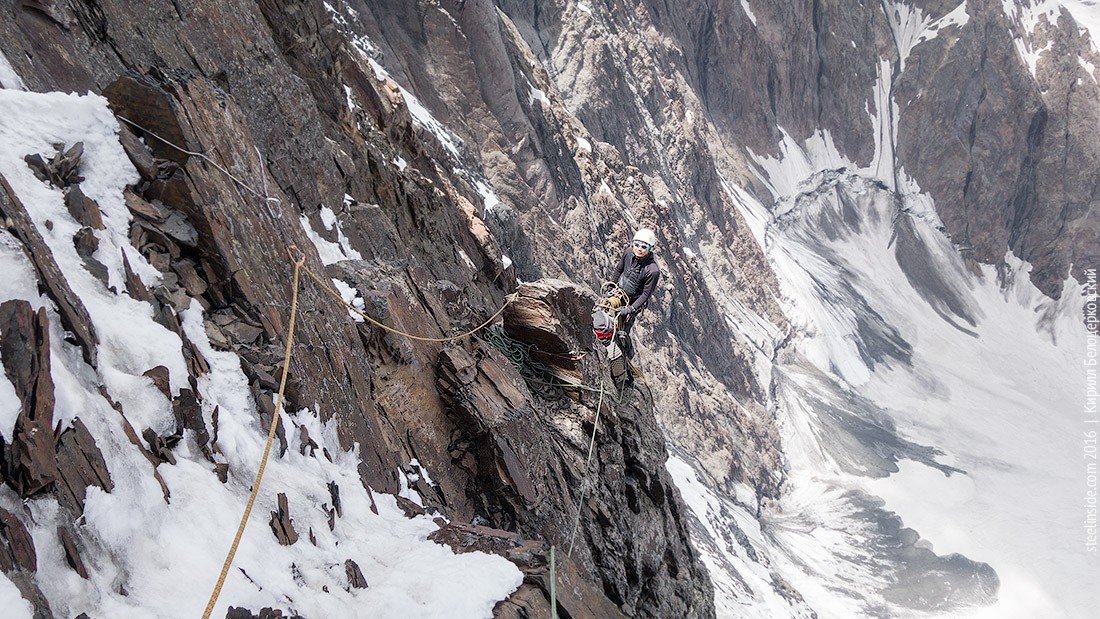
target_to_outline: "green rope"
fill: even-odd
[[[580,499],[577,508],[569,545],[567,556],[571,556],[575,540],[588,483],[588,472],[593,451],[603,399],[603,390],[601,390],[599,402],[597,407],[595,419],[593,425],[593,429],[588,450],[588,454],[584,468]]]
[[[555,556],[555,548],[552,544],[550,554],[550,580],[551,612],[551,619],[558,619],[556,597],[556,579]]]
[[[535,394],[546,399],[557,399],[561,397],[560,389],[571,388],[600,393],[582,477],[581,494],[577,507],[571,533],[567,556],[571,556],[574,547],[582,510],[589,483],[589,471],[605,395],[612,396],[617,393],[617,397],[607,398],[620,405],[627,392],[627,388],[621,391],[609,390],[604,386],[604,368],[601,362],[600,388],[569,383],[556,378],[547,366],[532,359],[529,353],[530,348],[507,335],[501,326],[495,325],[489,329],[484,331],[482,337],[491,345],[499,350],[516,368]],[[551,388],[554,392],[548,395],[545,387]],[[552,546],[551,551],[552,559],[554,550]],[[632,365],[627,371],[633,371]],[[550,380],[543,380],[544,376]]]

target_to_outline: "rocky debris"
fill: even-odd
[[[66,561],[71,568],[83,579],[88,579],[89,577],[87,570],[79,554],[78,548],[71,534],[67,528],[63,526],[58,526],[57,531],[59,540],[62,546]]]
[[[65,194],[65,203],[68,210],[75,220],[83,226],[98,230],[105,229],[98,204],[84,194],[79,185],[72,185]]]
[[[87,486],[95,486],[109,493],[114,487],[104,459],[93,437],[82,421],[78,417],[73,420],[72,425],[61,433],[57,440],[57,465],[59,476],[57,487],[59,504],[68,508],[73,514],[82,514]]]
[[[142,374],[151,379],[156,387],[167,399],[171,400],[172,398],[170,387],[170,375],[167,367],[161,365],[150,369]]]
[[[508,334],[533,346],[532,356],[542,363],[562,366],[568,369],[571,364],[561,356],[592,349],[593,340],[591,314],[596,298],[592,292],[562,280],[545,279],[532,283],[523,283],[518,290],[519,295],[504,312],[504,329]]]
[[[132,269],[128,258],[124,250],[122,254],[125,277],[126,290],[130,297],[136,300],[146,302],[150,301],[152,297],[148,289]]]
[[[197,394],[190,389],[181,389],[179,394],[173,401],[173,412],[177,425],[177,433],[187,429],[191,431],[200,450],[209,462],[214,462],[212,447],[213,442],[204,420],[201,406]]]
[[[488,527],[455,522],[447,524],[429,535],[429,539],[448,546],[457,553],[482,552],[499,555],[514,563],[524,574],[523,583],[518,590],[494,608],[494,617],[498,619],[519,619],[525,617],[542,617],[550,615],[550,546],[544,541],[526,540],[518,534]],[[559,548],[555,555],[556,598],[559,615],[563,617],[596,617],[612,619],[627,617],[608,598],[578,573],[577,565]]]
[[[119,138],[124,150],[144,181],[149,182],[157,178],[159,171],[157,162],[152,153],[139,139],[125,122],[120,122]]]
[[[0,304],[0,360],[20,402],[20,408],[11,437],[11,444],[3,449],[3,474],[5,482],[24,498],[42,491],[59,478],[56,455],[57,443],[53,429],[54,386],[50,372],[49,323],[44,307],[34,312],[27,301],[13,300]]]
[[[279,458],[286,454],[288,443],[282,414],[277,415],[275,395],[268,391],[261,389],[258,383],[251,383],[253,398],[258,406],[257,412],[259,417],[261,426],[265,433],[270,431],[272,420],[276,420],[275,438],[279,445]],[[287,407],[285,400],[281,408],[285,411]]]
[[[281,610],[265,607],[255,614],[248,610],[242,607],[234,607],[230,606],[227,612],[226,619],[306,619],[298,615],[284,615]]]
[[[398,506],[402,511],[406,517],[411,519],[416,517],[425,515],[426,511],[423,507],[404,497],[400,496],[396,496],[396,501]]]
[[[94,367],[98,340],[87,311],[80,300],[72,291],[55,261],[51,252],[13,190],[4,178],[0,174],[0,210],[11,222],[15,235],[22,243],[36,271],[40,284],[44,285],[45,291],[57,305],[63,327],[75,337],[77,343],[81,346],[85,361]]]
[[[100,281],[106,288],[109,284],[109,272],[106,266],[92,256],[99,247],[99,241],[90,227],[84,227],[74,235],[73,240],[75,248],[83,263],[84,268]]]
[[[12,513],[0,507],[0,569],[19,591],[23,598],[31,603],[33,610],[32,619],[54,619],[49,603],[34,580],[37,570],[37,556],[31,535],[19,519]]]
[[[178,431],[173,434],[165,436],[161,436],[151,428],[147,428],[142,432],[142,436],[145,440],[147,444],[149,453],[160,462],[164,462],[175,466],[176,461],[171,449],[182,439],[182,435]]]
[[[292,545],[298,540],[298,536],[294,528],[289,514],[288,501],[285,493],[279,493],[277,499],[277,510],[271,512],[271,518],[269,524],[276,538],[280,544],[285,546]]]
[[[518,386],[522,384],[522,379],[512,366],[506,362],[492,349],[483,347],[477,353],[471,354],[459,346],[449,346],[440,351],[437,381],[440,393],[454,415],[458,416],[460,424],[473,427],[480,431],[501,425],[529,410],[528,397],[523,389]]]
[[[77,173],[84,150],[83,142],[77,142],[67,149],[61,144],[55,144],[56,154],[47,161],[40,154],[26,155],[24,160],[38,179],[58,187],[66,187],[80,183],[85,179]]]
[[[0,507],[0,569],[3,573],[8,574],[17,569],[32,573],[37,572],[37,558],[32,538],[20,520],[13,514]]]
[[[349,559],[345,561],[345,570],[349,585],[352,588],[364,589],[368,588],[368,584],[358,565],[355,561]]]
[[[162,224],[167,221],[171,213],[160,201],[151,202],[147,201],[128,187],[124,192],[124,202],[129,211],[136,216],[140,216],[152,224]]]
[[[311,439],[308,429],[304,426],[298,427],[299,433],[299,453],[302,455],[307,455],[311,457],[315,457],[316,451],[318,447],[317,443]],[[309,453],[307,454],[307,449]]]
[[[99,247],[99,241],[90,227],[83,227],[73,237],[74,246],[77,251],[78,255],[87,261]]]
[[[340,498],[340,492],[339,487],[334,481],[328,483],[327,487],[329,491],[334,511],[338,517],[342,517],[342,504]]]

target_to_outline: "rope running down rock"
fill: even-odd
[[[299,251],[300,258],[294,261],[293,288],[292,300],[282,374],[275,406],[265,447],[259,468],[252,486],[251,493],[237,530],[234,540],[226,557],[219,577],[202,617],[208,619],[216,603],[242,536],[256,498],[269,456],[270,450],[278,423],[290,362],[297,305],[299,284],[299,270],[304,268],[305,254]],[[293,245],[288,250],[292,249],[297,250]]]

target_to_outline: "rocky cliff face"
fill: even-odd
[[[572,283],[522,287],[524,303],[568,317],[557,329],[563,352],[590,350],[585,311],[637,226],[656,227],[664,278],[636,333],[651,401],[637,393],[612,407],[591,391],[541,389],[487,342],[416,342],[350,320],[344,307],[315,288],[303,295],[288,390],[289,410],[309,408],[336,427],[340,449],[358,449],[360,481],[379,492],[404,492],[418,462],[435,482],[417,486],[424,500],[449,518],[493,529],[446,529],[448,544],[492,550],[525,566],[526,583],[501,613],[546,608],[545,548],[526,546],[530,538],[561,546],[577,509],[581,510],[581,542],[566,569],[583,581],[573,613],[678,616],[714,614],[709,582],[688,537],[682,502],[664,467],[666,444],[691,458],[708,485],[752,511],[781,495],[785,477],[773,366],[795,329],[749,200],[782,212],[847,170],[868,171],[904,206],[907,195],[930,194],[946,234],[974,264],[1004,264],[1006,251],[1033,264],[1032,281],[1056,298],[1066,277],[1097,261],[1097,52],[1068,11],[1033,8],[1029,2],[669,2],[488,0],[219,2],[3,2],[4,87],[101,93],[121,120],[120,139],[140,177],[126,189],[131,251],[122,280],[98,251],[95,213],[56,162],[38,171],[67,193],[83,264],[119,293],[151,304],[154,319],[179,337],[185,366],[152,373],[171,403],[145,443],[128,431],[155,476],[188,431],[224,479],[226,462],[218,455],[216,421],[198,386],[209,365],[185,325],[192,299],[201,306],[209,342],[238,356],[260,419],[271,419],[291,292],[286,247],[304,250],[308,269],[341,282],[368,314],[396,328],[437,338],[468,331],[502,305],[519,282],[558,278]],[[86,363],[98,368],[96,327],[50,256],[41,232],[6,186],[3,212]],[[75,425],[49,445],[10,440],[3,475],[22,498],[60,481],[49,453],[96,453]],[[579,508],[584,450],[597,408],[603,410],[590,498]],[[44,423],[28,379],[12,369],[21,388],[21,429]],[[595,352],[564,372],[585,384],[598,384],[603,370]],[[22,335],[41,319],[13,307],[5,315]],[[310,436],[286,427],[280,448],[308,450]],[[767,568],[772,588],[797,607],[799,595]],[[513,330],[511,335],[530,344],[540,331]],[[111,486],[100,475],[73,484]]]
[[[291,245],[305,252],[306,267],[356,289],[368,314],[396,328],[439,339],[482,323],[517,285],[513,271],[504,267],[498,242],[484,224],[478,160],[424,129],[409,113],[424,109],[373,68],[321,3],[179,6],[175,13],[123,3],[91,7],[9,6],[8,35],[15,44],[5,51],[28,89],[102,92],[122,122],[120,139],[140,177],[125,190],[130,243],[142,262],[120,282],[103,266],[111,291],[152,304],[154,319],[180,339],[187,369],[146,368],[172,405],[175,427],[131,430],[135,448],[156,467],[176,465],[180,440],[191,436],[222,480],[251,474],[226,463],[218,436],[218,411],[203,401],[201,386],[210,364],[183,325],[193,301],[202,308],[206,336],[215,349],[237,354],[261,423],[271,423],[291,292],[286,251]],[[415,471],[431,471],[432,484],[413,484],[430,508],[455,520],[494,527],[472,537],[490,539],[504,530],[565,548],[575,516],[580,523],[572,559],[561,558],[563,611],[604,616],[713,616],[710,583],[692,548],[677,491],[662,466],[667,455],[650,399],[573,390],[533,395],[515,368],[495,349],[468,339],[458,345],[413,341],[351,321],[346,310],[315,287],[302,293],[285,409],[309,408],[335,425],[341,449],[357,449],[361,481],[376,491],[403,493]],[[60,478],[72,478],[69,450],[95,460],[95,439],[36,442],[25,434],[34,423],[51,432],[52,399],[28,396],[8,448],[13,456],[3,475],[18,496],[49,501]],[[66,277],[48,261],[49,250],[20,206],[18,192],[6,187],[4,211],[56,305],[67,308]],[[593,350],[588,315],[595,297],[569,287],[538,296],[573,350]],[[502,612],[542,612],[549,596],[545,546],[510,558],[532,570],[529,584]],[[27,308],[4,331],[4,346],[30,350],[21,356],[5,351],[5,364],[44,354],[48,375],[49,344],[22,332],[47,329]],[[281,498],[271,526],[281,544],[305,543],[289,515],[310,507]],[[313,438],[297,423],[279,430],[276,451],[321,455]],[[96,368],[94,321],[75,309],[68,323]],[[586,385],[602,385],[606,372],[595,351],[571,371]],[[50,604],[34,587],[34,568],[18,562],[37,615],[50,616]],[[78,196],[79,179],[47,179],[69,192],[78,223],[90,218]],[[587,477],[584,470],[589,433],[596,431],[598,447]],[[95,548],[97,531],[76,528],[78,547]],[[89,483],[110,489],[110,480],[76,478],[78,497]],[[13,528],[6,538],[20,558],[27,548]],[[478,543],[452,537],[445,540],[464,549]],[[174,484],[158,477],[167,501]],[[88,249],[85,268],[99,263]],[[70,600],[51,600],[71,611]]]

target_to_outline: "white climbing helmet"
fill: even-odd
[[[651,229],[643,228],[637,231],[633,238],[634,241],[639,241],[647,244],[652,248],[656,243],[655,233]]]

